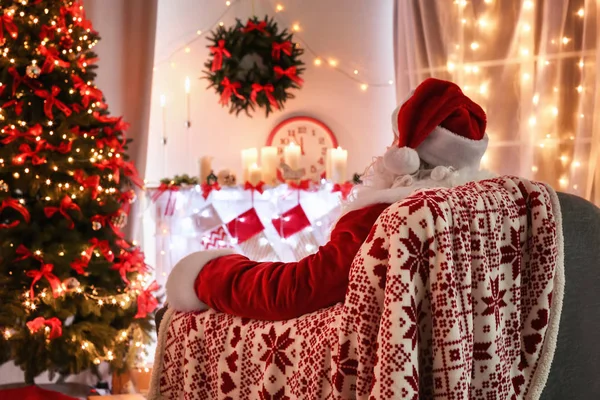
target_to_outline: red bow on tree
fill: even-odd
[[[115,263],[111,268],[113,270],[118,270],[120,274],[122,279],[126,284],[130,283],[127,277],[127,273],[136,272],[143,273],[147,272],[143,251],[142,253],[139,248],[135,248],[130,252],[122,252],[122,255],[119,256],[119,262]]]
[[[267,25],[266,21],[261,21],[257,24],[250,20],[249,19],[246,25],[242,30],[244,33],[248,33],[253,31],[255,30],[268,35],[268,34],[265,29]]]
[[[71,77],[73,81],[75,87],[79,92],[82,99],[81,103],[84,107],[88,107],[90,103],[90,99],[97,101],[102,101],[103,94],[100,90],[96,88],[86,84],[80,77],[76,75],[72,75]]]
[[[44,212],[47,218],[51,218],[57,212],[63,215],[69,222],[69,229],[74,229],[74,223],[71,217],[68,212],[72,210],[76,211],[81,212],[79,206],[72,201],[71,197],[65,195],[61,201],[59,207],[45,207]]]
[[[79,184],[85,188],[91,189],[91,199],[96,200],[98,193],[98,187],[100,184],[100,177],[97,175],[90,176],[86,178],[84,176],[84,172],[81,170],[76,170],[73,177]]]
[[[42,264],[40,270],[31,270],[26,273],[27,276],[33,278],[33,280],[30,286],[30,299],[34,299],[34,286],[37,282],[43,278],[46,278],[50,284],[52,292],[54,298],[58,297],[62,291],[61,282],[52,272],[53,270],[53,264]]]
[[[79,68],[83,70],[89,66],[90,65],[95,64],[98,60],[98,58],[86,58],[86,54],[81,54],[83,55],[80,55],[76,62]]]
[[[288,77],[291,80],[299,85],[300,85],[304,82],[302,78],[300,78],[297,74],[297,67],[295,66],[290,67],[286,69],[285,70],[278,66],[275,66],[274,69],[275,75],[276,73],[276,78],[279,79],[284,76]]]
[[[293,47],[291,42],[289,41],[285,41],[281,43],[273,42],[272,47],[272,55],[273,59],[277,61],[280,59],[282,51],[289,56],[293,55],[292,54]]]
[[[0,143],[4,144],[8,144],[20,138],[24,138],[25,139],[34,141],[36,137],[40,136],[42,133],[42,128],[40,124],[37,124],[25,132],[20,131],[16,128],[12,129],[7,127],[4,128],[4,133],[7,135]]]
[[[75,270],[78,274],[82,275],[85,274],[85,268],[87,268],[89,263],[89,259],[85,256],[81,256],[81,257],[77,259],[70,263],[71,268]]]
[[[40,54],[45,57],[45,61],[42,67],[42,73],[49,73],[53,71],[55,66],[59,66],[63,68],[67,68],[71,65],[67,62],[61,59],[58,51],[55,47],[49,48],[41,44],[38,48]]]
[[[94,250],[97,248],[107,261],[111,262],[114,261],[114,254],[111,249],[108,240],[103,240],[101,241],[96,238],[94,238],[89,241],[90,245],[86,251],[86,256],[89,262],[91,258]]]
[[[43,41],[44,39],[53,40],[55,35],[55,28],[51,26],[45,25],[41,27],[41,30],[39,36],[39,38]]]
[[[202,196],[206,200],[210,194],[213,190],[220,190],[221,188],[218,183],[214,182],[216,183],[210,184],[205,183],[201,184]]]
[[[279,109],[279,106],[276,100],[273,96],[274,88],[272,84],[261,85],[255,82],[252,86],[252,90],[250,98],[251,98],[252,102],[256,102],[257,94],[263,90],[269,102],[274,108]]]
[[[91,114],[96,118],[96,120],[103,123],[112,124],[112,128],[110,128],[114,130],[110,130],[106,126],[103,131],[108,134],[112,134],[116,131],[124,131],[129,128],[129,124],[123,121],[121,117],[111,117],[107,115],[102,115],[96,111]]]
[[[223,87],[223,91],[219,103],[224,106],[229,104],[229,101],[232,95],[235,95],[238,99],[244,100],[244,96],[238,93],[238,91],[241,87],[241,82],[231,82],[228,77],[224,77],[221,83]]]
[[[91,218],[91,223],[98,222],[102,227],[107,226],[109,226],[114,232],[117,236],[121,237],[125,236],[124,235],[117,226],[114,225],[112,221],[113,219],[117,214],[113,214],[104,216],[100,215],[96,215]]]
[[[25,75],[21,76],[15,67],[10,67],[8,70],[9,74],[13,77],[12,94],[14,97],[17,90],[21,83],[25,84],[32,89],[37,89],[42,85],[38,81],[34,81]]]
[[[28,210],[17,200],[13,198],[9,198],[2,201],[0,205],[0,213],[7,208],[11,208],[17,211],[24,219],[26,223],[30,223],[30,214]],[[4,223],[0,224],[0,228],[11,228],[16,226],[21,222],[17,220],[5,225]]]
[[[99,149],[103,149],[104,147],[108,147],[114,152],[121,152],[123,148],[126,143],[126,139],[125,139],[121,142],[114,136],[110,137],[108,137],[100,139],[97,141],[97,146]]]
[[[42,261],[41,257],[36,255],[33,253],[23,245],[19,245],[15,252],[19,257],[12,261],[16,262],[24,260],[29,258],[33,258],[37,260],[38,261],[42,262]]]
[[[5,14],[0,17],[0,44],[4,45],[3,44],[4,40],[4,30],[6,30],[9,35],[13,38],[17,38],[18,34],[18,29],[16,25],[13,21],[13,17],[12,13],[10,14]]]
[[[60,88],[56,86],[52,86],[51,92],[41,89],[36,90],[35,93],[37,96],[45,99],[44,106],[44,111],[46,116],[51,120],[53,120],[53,107],[55,106],[67,116],[70,116],[72,112],[71,109],[62,102],[55,97],[60,93]]]
[[[214,56],[211,68],[211,71],[215,72],[222,68],[223,58],[224,56],[231,57],[230,53],[225,47],[225,40],[218,40],[218,45],[210,47],[210,51]]]
[[[130,210],[131,204],[134,200],[136,195],[134,191],[132,190],[127,190],[129,191],[121,192],[118,201],[121,203],[123,211],[128,214]]]
[[[149,312],[150,313],[156,309],[158,305],[157,299],[153,296],[152,292],[156,291],[160,288],[156,281],[153,281],[149,286],[138,295],[137,302],[138,309],[137,313],[133,318],[145,318]]]
[[[22,114],[24,102],[22,101],[18,101],[13,99],[3,104],[1,108],[3,109],[7,109],[13,106],[15,107],[15,113],[19,116]]]
[[[136,169],[132,162],[124,161],[122,157],[113,157],[109,159],[104,159],[99,163],[93,164],[97,167],[101,169],[111,169],[113,174],[113,179],[115,183],[119,184],[120,180],[120,170],[122,169],[125,175],[138,187],[143,188],[144,185],[138,174]]]
[[[354,186],[351,182],[345,182],[347,183],[339,184],[337,183],[333,185],[332,193],[336,192],[340,192],[343,200],[346,200],[351,191]]]
[[[54,317],[47,320],[42,317],[38,317],[33,320],[26,323],[27,327],[29,328],[32,333],[36,333],[40,329],[46,326],[50,328],[50,332],[48,337],[49,341],[59,337],[62,335],[62,323],[58,318]]]
[[[32,149],[29,144],[22,144],[19,146],[19,150],[21,153],[13,158],[13,165],[23,165],[28,158],[31,158],[33,165],[39,165],[43,164],[46,160],[44,156],[39,156],[38,153],[43,149],[45,142],[39,140],[35,149]]]
[[[72,148],[72,141],[65,141],[67,142],[63,142],[58,146],[54,146],[48,143],[46,143],[46,149],[59,152],[60,153],[65,154],[71,152]]]

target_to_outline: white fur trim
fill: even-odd
[[[196,294],[194,284],[199,273],[208,262],[225,255],[236,254],[230,249],[220,249],[195,252],[185,257],[179,261],[170,273],[166,284],[167,302],[169,306],[178,311],[184,312],[202,310],[208,309],[208,306],[199,300]]]
[[[548,326],[545,337],[545,343],[540,357],[535,375],[531,380],[531,384],[527,399],[538,400],[541,396],[549,375],[557,344],[558,338],[560,319],[562,310],[565,286],[564,257],[564,241],[562,225],[562,217],[560,203],[556,193],[550,186],[545,185],[552,202],[552,211],[556,223],[557,241],[557,256],[552,299],[552,303]]]
[[[474,140],[460,136],[441,126],[437,126],[416,149],[421,159],[433,166],[451,166],[458,169],[479,164],[482,157],[486,151],[489,139],[486,133],[481,140]]]
[[[164,398],[160,392],[160,380],[163,370],[164,354],[166,346],[167,332],[175,310],[172,308],[168,308],[162,319],[159,327],[157,327],[158,331],[157,344],[151,378],[150,387],[147,397],[148,400],[163,400]]]
[[[420,163],[419,155],[417,153],[414,149],[407,147],[401,147],[393,146],[388,148],[383,157],[383,161],[386,169],[398,175],[402,175],[411,174],[415,172],[419,169]]]

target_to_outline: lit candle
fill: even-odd
[[[260,167],[255,163],[254,163],[249,166],[248,173],[249,176],[248,181],[254,186],[256,186],[262,179],[262,171]]]
[[[300,168],[301,148],[294,143],[292,141],[284,150],[284,161],[292,170],[296,170]]]
[[[242,184],[249,180],[249,169],[252,164],[256,164],[258,161],[258,153],[257,148],[250,148],[242,150],[242,162],[243,176],[243,180]]]
[[[262,181],[270,185],[274,183],[276,179],[276,173],[278,166],[278,162],[277,147],[262,147],[261,152]]]
[[[347,150],[345,150],[340,147],[336,149],[332,149],[331,156],[331,165],[332,181],[335,183],[343,183],[346,181],[347,159]]]
[[[162,111],[162,129],[163,141],[163,145],[167,145],[167,141],[166,120],[166,97],[163,93],[160,96],[160,104]]]
[[[207,178],[211,173],[212,169],[211,162],[212,164],[213,157],[208,156],[204,156],[199,159],[200,169],[200,175],[199,177],[201,185],[203,183],[207,183]]]
[[[191,124],[191,120],[190,103],[190,92],[191,86],[189,77],[186,77],[185,82],[186,103],[186,127],[190,128]]]

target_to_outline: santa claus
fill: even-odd
[[[229,314],[260,320],[282,320],[294,318],[343,301],[349,280],[349,272],[354,258],[378,217],[391,204],[423,188],[458,186],[469,181],[487,178],[491,174],[480,170],[480,161],[487,148],[486,116],[481,107],[471,100],[453,83],[432,78],[426,80],[414,90],[409,99],[394,111],[392,118],[394,141],[382,157],[377,157],[363,176],[364,184],[356,188],[331,233],[329,241],[315,253],[297,262],[255,262],[228,249],[196,252],[184,258],[175,266],[168,279],[166,287],[168,305],[179,311],[204,310],[210,308]]]

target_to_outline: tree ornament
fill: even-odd
[[[102,224],[98,221],[93,221],[92,224],[92,229],[95,231],[100,230],[102,228]]]
[[[122,210],[118,210],[116,215],[111,218],[111,223],[119,229],[121,229],[126,226],[128,218],[127,219],[127,214]]]
[[[8,185],[4,180],[0,180],[0,191],[4,192],[8,192]]]
[[[75,291],[79,286],[80,288],[80,283],[77,279],[73,277],[69,277],[62,282],[62,286],[63,288],[66,292],[70,292]]]
[[[37,65],[28,65],[26,69],[26,73],[27,77],[34,79],[38,78],[40,76],[41,72],[41,68]]]
[[[281,110],[286,100],[294,97],[289,89],[299,89],[304,81],[300,76],[304,69],[299,57],[304,52],[293,41],[293,35],[285,29],[280,32],[277,23],[267,17],[263,20],[253,17],[244,24],[238,19],[233,27],[226,28],[219,26],[211,34],[209,47],[211,55],[205,64],[205,78],[210,81],[209,87],[214,87],[220,98],[219,102],[224,106],[228,106],[230,113],[240,114],[243,110],[249,117],[256,107],[264,108],[267,116],[275,110]]]

